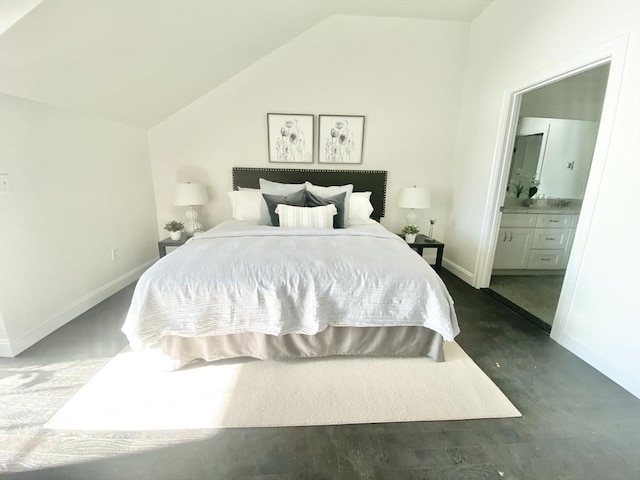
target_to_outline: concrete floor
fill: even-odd
[[[489,289],[493,291],[514,304],[518,306],[544,323],[549,332],[553,323],[564,280],[564,275],[492,275]]]
[[[0,471],[3,478],[42,479],[338,479],[501,479],[626,480],[640,478],[640,401],[551,340],[548,335],[483,292],[475,290],[445,271],[442,276],[454,298],[462,332],[456,340],[522,412],[523,418],[462,421],[309,427],[160,432],[63,432],[43,430],[42,425],[79,388],[127,343],[119,330],[132,295],[130,286],[71,322],[14,359],[0,359],[0,435]]]

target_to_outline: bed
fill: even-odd
[[[385,171],[233,168],[233,190],[260,192],[260,180],[290,184],[308,184],[320,188],[338,185],[353,185],[353,192],[370,192],[369,218],[355,223],[355,208],[347,215],[354,220],[347,228],[305,228],[293,225],[281,228],[251,220],[228,220],[193,238],[181,247],[158,261],[142,275],[136,286],[129,311],[122,329],[134,350],[158,348],[172,361],[172,368],[178,368],[196,359],[211,361],[239,357],[270,359],[342,355],[395,356],[426,356],[438,361],[444,361],[443,341],[452,341],[459,331],[453,302],[439,275],[401,239],[378,223],[385,210],[386,176]]]

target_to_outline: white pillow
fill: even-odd
[[[344,192],[346,193],[345,198],[345,227],[349,227],[350,209],[350,197],[353,190],[353,185],[351,184],[340,186],[331,186],[327,187],[314,185],[307,181],[304,185],[307,190],[315,195],[325,198],[334,196]]]
[[[263,198],[259,190],[255,190],[253,191],[232,191],[228,193],[232,209],[232,219],[239,221],[253,221],[258,222],[261,217],[261,203],[263,202]]]
[[[279,204],[276,208],[275,212],[279,215],[279,222],[281,227],[297,227],[327,229],[333,229],[333,218],[337,213],[336,205],[332,204],[316,207],[301,207]]]
[[[267,194],[285,196],[299,191],[305,188],[305,184],[287,184],[274,182],[261,178],[259,178],[260,191]],[[266,202],[262,198],[261,209],[261,217],[258,223],[265,225],[271,225],[271,220]]]
[[[353,192],[350,198],[350,214],[349,221],[350,225],[362,225],[376,223],[370,216],[374,209],[370,202],[371,192]]]

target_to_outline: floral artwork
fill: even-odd
[[[268,113],[267,118],[269,161],[273,163],[313,163],[313,150],[314,116],[311,114],[286,114]]]
[[[353,116],[319,115],[319,163],[343,163],[347,164],[362,163],[362,157],[364,133],[364,116]]]

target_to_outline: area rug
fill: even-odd
[[[437,363],[427,358],[395,358],[339,357],[277,361],[263,361],[247,359],[197,364],[173,372],[161,371],[153,354],[132,352],[126,348],[93,377],[44,427],[50,429],[83,430],[157,430],[320,425],[449,420],[508,417],[521,416],[519,412],[498,388],[456,343],[445,343],[446,362]]]

